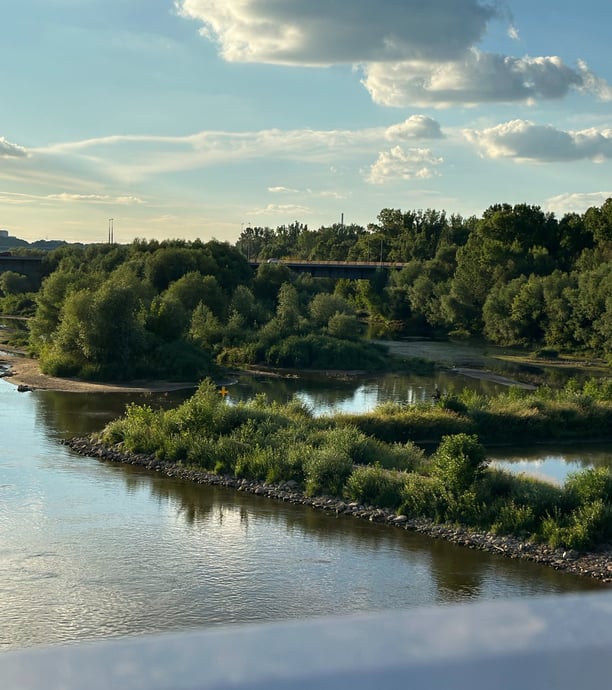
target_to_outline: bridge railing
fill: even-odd
[[[174,634],[128,638],[0,653],[1,690],[260,690],[370,690],[377,687],[387,690],[601,690],[609,687],[612,674],[612,593],[529,598],[346,617],[217,628]]]

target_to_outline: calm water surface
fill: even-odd
[[[132,399],[168,406],[185,396],[143,396],[63,394],[42,391],[20,394],[8,381],[0,380],[0,644],[2,650],[42,644],[254,621],[265,621],[485,599],[598,589],[603,585],[526,563],[508,561],[404,532],[347,518],[337,518],[302,507],[286,505],[234,492],[167,479],[135,468],[109,465],[74,455],[58,442],[63,438],[99,429]]]

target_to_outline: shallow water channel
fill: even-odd
[[[280,504],[260,497],[168,479],[140,469],[107,464],[77,456],[60,444],[60,439],[97,430],[133,400],[159,405],[173,405],[186,395],[142,396],[115,394],[63,394],[45,391],[20,393],[6,379],[0,382],[0,651],[42,644],[229,624],[413,607],[475,599],[489,599],[597,589],[604,585],[542,567],[469,550],[400,530],[344,517],[338,518],[305,507]],[[230,387],[237,397],[238,381]],[[244,390],[256,384],[244,382]]]

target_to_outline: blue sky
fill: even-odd
[[[3,75],[0,102],[0,227],[29,241],[44,238],[86,242],[105,241],[112,216],[116,241],[128,242],[137,237],[235,240],[245,224],[275,227],[297,220],[314,228],[343,221],[367,226],[383,208],[436,209],[468,216],[499,202],[536,204],[561,216],[568,211],[582,212],[612,196],[612,60],[609,49],[612,4],[607,0],[511,0],[499,3],[476,0],[107,0],[11,0],[3,7],[0,53]]]

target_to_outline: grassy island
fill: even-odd
[[[591,380],[579,387],[574,381],[557,393],[545,388],[532,392],[511,389],[506,395],[490,398],[465,392],[457,396],[444,396],[439,402],[409,407],[385,404],[369,414],[315,417],[301,402],[294,400],[285,405],[270,403],[262,396],[234,405],[227,404],[211,381],[204,381],[193,396],[174,410],[155,410],[149,406],[129,405],[124,416],[108,424],[99,436],[104,444],[132,453],[143,453],[171,463],[217,474],[267,482],[290,482],[310,496],[331,496],[391,510],[408,518],[423,518],[442,523],[449,523],[578,551],[608,542],[612,534],[612,473],[607,469],[589,469],[570,476],[563,488],[488,467],[484,443],[494,443],[513,438],[545,441],[610,437],[612,433],[612,382]],[[427,455],[423,442],[436,442],[436,449]]]

